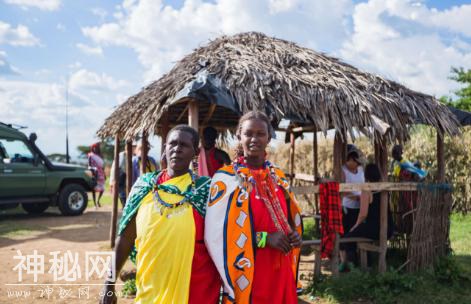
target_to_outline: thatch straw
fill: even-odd
[[[435,127],[441,132],[452,134],[458,133],[458,125],[450,111],[431,96],[415,92],[397,83],[369,73],[362,72],[355,68],[336,59],[284,40],[268,37],[260,33],[251,32],[230,36],[223,36],[196,50],[179,61],[170,72],[146,87],[117,108],[98,131],[100,137],[119,135],[130,138],[145,130],[151,134],[158,133],[162,116],[167,114],[172,124],[185,108],[185,103],[175,103],[175,96],[185,85],[194,80],[197,74],[204,72],[216,77],[230,93],[239,107],[239,114],[218,106],[215,115],[209,122],[221,128],[234,128],[238,115],[253,109],[264,110],[276,123],[283,118],[295,118],[305,124],[314,125],[320,132],[333,128],[337,129],[345,136],[355,128],[366,131],[373,126],[373,115],[390,125],[389,138],[402,140],[408,138],[408,126],[416,121],[420,121]],[[205,105],[205,101],[199,100],[200,105]]]

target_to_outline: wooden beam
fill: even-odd
[[[211,104],[209,108],[208,114],[207,115],[202,123],[202,126],[208,125],[207,124],[213,115],[214,112],[217,106],[216,104]]]
[[[331,268],[332,276],[334,277],[338,277],[339,275],[339,268],[338,270],[339,262],[339,249],[340,237],[339,233],[336,232],[335,235],[334,247],[332,252],[331,263]]]
[[[313,174],[314,178],[318,177],[319,176],[318,165],[318,147],[317,132],[314,132],[313,137]]]
[[[161,125],[161,145],[160,152],[162,156],[164,153],[165,145],[168,133],[170,129],[169,121],[169,117],[168,115],[164,115],[162,118]],[[165,169],[166,168],[161,168],[161,169]],[[162,167],[162,163],[161,166]]]
[[[189,126],[193,128],[198,131],[199,124],[198,126],[199,118],[199,109],[198,104],[196,100],[192,100],[188,102],[188,114],[189,114],[188,118],[188,122]]]
[[[313,136],[313,181],[316,183],[319,176],[318,165],[318,146],[317,133],[318,132],[314,131]],[[314,198],[314,202],[315,214],[320,214],[319,201],[319,195],[315,193]],[[314,220],[315,222],[316,231],[320,231],[320,220],[315,218]]]
[[[182,121],[181,120],[185,115],[189,107],[189,104],[187,104],[184,110],[181,112],[176,121],[178,122]]]
[[[355,183],[341,183],[339,186],[339,192],[367,191],[417,191],[418,183],[408,182],[401,183],[385,182],[381,182],[379,183],[361,183],[363,184]],[[293,187],[293,191],[296,195],[307,194],[314,194],[319,193],[319,185],[312,185],[310,186],[303,186]]]
[[[305,126],[301,127],[296,127],[292,129],[292,132],[298,133],[301,132],[312,132],[316,130],[316,127],[314,126]]]
[[[437,131],[437,182],[440,183],[445,183],[445,167],[444,148],[444,135],[438,129]]]
[[[119,184],[118,182],[119,178],[119,138],[118,134],[115,138],[114,153],[114,162],[115,164],[113,172],[112,172],[114,179],[117,182],[113,188],[113,199],[112,203],[113,203],[111,216],[110,235],[110,244],[113,249],[115,245],[116,233],[117,220],[118,206],[118,198],[119,188],[118,190]]]
[[[294,179],[294,167],[295,149],[295,136],[293,132],[290,132],[290,160],[289,166],[290,174],[290,184],[292,184]]]
[[[132,187],[133,172],[132,167],[132,159],[133,155],[132,140],[127,140],[126,143],[126,157],[125,161],[126,173],[126,197],[128,197]]]
[[[386,262],[387,244],[388,217],[388,193],[383,190],[380,197],[380,223],[379,246],[380,248],[378,264],[378,272],[381,273],[386,271],[387,266]],[[378,164],[380,168],[382,176],[382,182],[386,182],[388,178],[387,173],[388,153],[386,139],[384,136],[380,142],[379,149],[380,154],[379,157],[380,163]]]
[[[146,131],[144,131],[142,136],[141,147],[141,156],[140,154],[141,160],[140,175],[142,175],[145,173],[146,173],[148,157],[149,145],[147,136],[148,136]]]
[[[334,138],[333,157],[333,174],[334,180],[339,181],[340,183],[342,174],[341,173],[343,161],[342,162],[343,154],[343,141],[340,134],[338,130],[337,130]]]

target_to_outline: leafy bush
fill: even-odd
[[[136,284],[135,279],[130,279],[126,281],[123,287],[122,292],[124,296],[135,296],[137,292]]]

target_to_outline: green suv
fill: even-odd
[[[52,163],[35,144],[37,137],[33,132],[28,139],[23,133],[9,125],[0,122],[0,209],[15,208],[20,202],[25,211],[34,214],[42,213],[50,206],[57,206],[63,215],[79,215],[83,213],[88,203],[87,191],[91,191],[95,185],[92,171],[80,166]]]

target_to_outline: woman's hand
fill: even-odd
[[[290,239],[282,232],[275,232],[273,233],[268,233],[267,238],[267,245],[272,248],[277,249],[281,251],[286,254],[291,250]]]
[[[115,290],[115,286],[114,283],[105,282],[105,284],[101,292],[100,293],[100,299],[99,303],[102,304],[115,304],[117,303],[117,299]]]
[[[298,233],[297,231],[293,230],[292,231],[289,235],[288,233],[288,238],[291,246],[294,247],[301,247],[302,243],[302,238]]]

